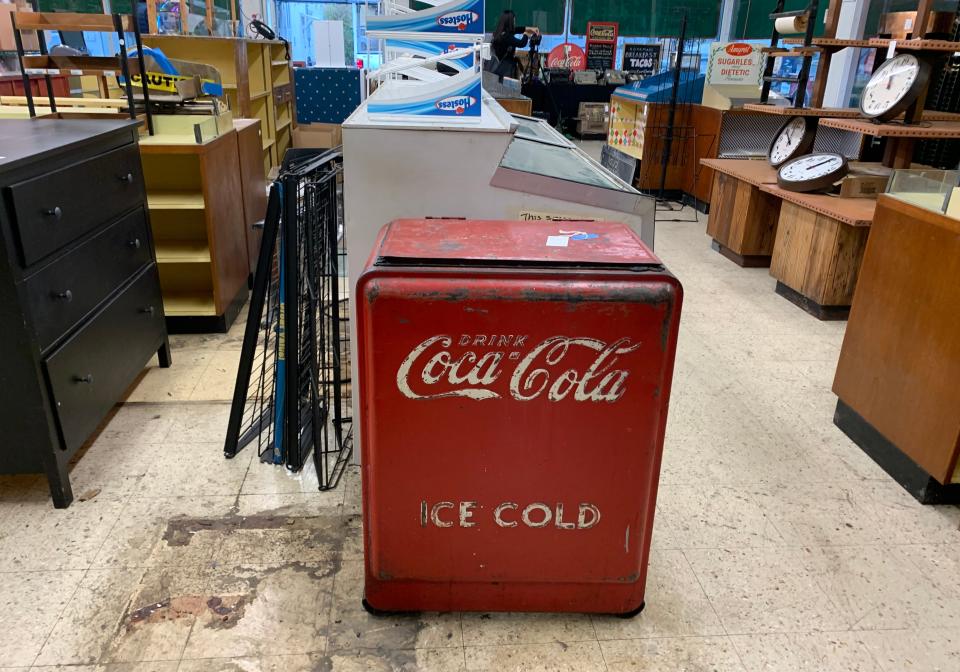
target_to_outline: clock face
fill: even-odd
[[[793,157],[807,140],[807,122],[803,117],[797,116],[788,121],[773,140],[768,153],[768,158],[771,165],[778,166]]]
[[[842,156],[833,154],[812,154],[797,159],[780,168],[779,175],[784,181],[799,182],[823,177],[838,170],[844,165],[845,161]]]
[[[781,188],[798,192],[807,192],[828,189],[837,181],[847,174],[849,170],[847,161],[843,155],[824,153],[806,155],[789,161],[778,168],[778,184]]]
[[[917,97],[913,93],[921,73],[921,65],[917,57],[911,54],[899,54],[884,62],[867,83],[861,95],[860,108],[867,117],[878,117],[890,112],[909,98]]]

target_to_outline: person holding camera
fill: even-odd
[[[500,78],[507,77],[515,77],[518,64],[516,58],[516,49],[526,47],[529,40],[539,40],[540,34],[538,27],[517,26],[515,14],[512,10],[508,9],[503,11],[497,23],[492,36],[491,49],[497,61],[494,71]]]

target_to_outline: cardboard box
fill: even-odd
[[[342,135],[341,124],[332,124],[315,123],[311,124],[302,124],[293,129],[293,148],[317,148],[326,149],[336,147],[342,144]]]
[[[885,191],[889,177],[881,175],[851,173],[842,180],[839,194],[841,197],[854,198],[875,198]]]

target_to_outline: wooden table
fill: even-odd
[[[763,184],[775,184],[777,180],[776,170],[765,160],[702,159],[701,164],[714,170],[710,212],[707,225],[707,232],[713,240],[713,248],[741,267],[766,267],[770,265],[780,210],[780,199],[760,189]]]
[[[821,194],[805,194],[784,190],[775,185],[765,184],[760,189],[782,200],[769,273],[777,279],[776,292],[821,320],[844,319],[848,316],[869,231],[877,202],[872,199],[844,198]]]
[[[832,389],[839,399],[834,422],[894,478],[923,503],[960,501],[957,466],[960,450],[960,292],[960,221],[890,196],[880,196]]]

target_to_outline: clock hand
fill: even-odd
[[[811,166],[804,170],[809,171],[815,168],[825,164],[829,163],[834,159],[830,158],[829,158],[825,160]]]

